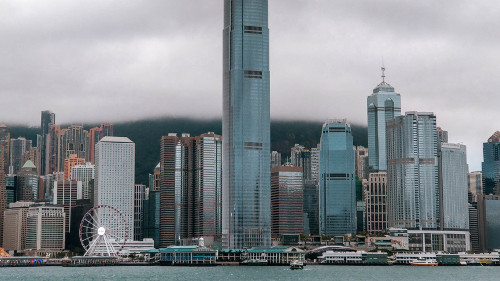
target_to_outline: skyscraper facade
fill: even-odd
[[[270,185],[270,96],[268,6],[268,0],[224,0],[223,64],[223,163],[224,168],[223,177],[223,246],[229,248],[248,248],[256,246],[271,246]]]
[[[132,240],[134,236],[134,197],[135,175],[135,143],[125,137],[105,137],[96,144],[96,161],[94,201],[94,205],[109,205],[119,210],[126,221],[117,220],[114,213],[109,213],[105,210],[99,214],[101,223],[117,229],[116,233],[114,234],[117,239],[125,239]],[[128,229],[128,236],[126,235]]]
[[[9,173],[13,174],[17,174],[24,164],[23,161],[22,163],[24,153],[32,148],[32,141],[27,139],[23,137],[19,137],[16,139],[11,139],[10,150],[10,171]]]
[[[382,74],[383,81],[374,89],[372,95],[368,96],[367,101],[368,123],[368,133],[369,167],[371,171],[383,171],[387,170],[386,134],[386,122],[396,117],[401,115],[401,101],[400,94],[396,93],[392,86],[385,82],[385,73]],[[381,69],[385,72],[385,67]]]
[[[381,233],[387,230],[387,172],[383,171],[384,172],[374,172],[369,174],[368,184],[365,191],[366,213],[366,229],[368,233]]]
[[[0,124],[0,145],[3,146],[3,151],[4,151],[3,155],[1,159],[3,158],[3,165],[5,173],[8,174],[9,163],[10,155],[10,133],[6,125],[4,124]]]
[[[412,229],[437,229],[439,225],[439,197],[438,174],[436,118],[433,113],[417,112],[407,112],[405,116],[401,116],[387,122],[387,159],[388,163],[387,178],[388,200],[388,227],[398,227]]]
[[[0,146],[0,245],[4,245],[2,243],[4,227],[4,212],[7,207],[7,199],[6,180],[4,166],[4,160],[3,156],[5,152],[5,148],[1,143]]]
[[[64,167],[65,159],[69,158],[71,154],[76,154],[78,158],[82,158],[88,161],[88,148],[89,136],[88,131],[84,130],[83,126],[77,125],[72,125],[67,128],[61,130],[58,136],[58,147],[57,156],[58,162],[57,166],[58,171],[64,171]]]
[[[271,174],[271,209],[272,231],[272,238],[279,238],[284,234],[299,234],[303,233],[303,176],[302,167],[298,167],[291,165],[272,167]]]
[[[449,143],[441,143],[439,162],[439,188],[440,192],[439,197],[441,216],[440,220],[442,229],[447,230],[469,230],[468,192],[468,186],[467,182],[468,176],[468,169],[466,157],[466,145]]]
[[[319,192],[320,224],[321,234],[330,236],[356,233],[356,200],[355,177],[355,154],[353,148],[353,138],[350,125],[344,120],[329,120],[323,124],[321,139],[320,174]]]
[[[482,172],[478,171],[473,171],[468,174],[468,183],[469,201],[472,202],[477,202],[477,195],[482,193],[483,190],[482,185],[483,180],[482,179]]]
[[[92,163],[93,165],[95,162],[95,144],[97,144],[99,140],[106,136],[113,136],[114,127],[113,124],[109,123],[102,123],[101,122],[100,127],[91,128],[89,131],[89,154],[88,152],[89,157],[88,161]]]
[[[81,181],[82,183],[82,198],[85,199],[91,199],[89,195],[93,194],[91,190],[90,189],[90,185],[89,183],[94,179],[95,175],[95,166],[89,162],[87,162],[87,163],[74,166],[71,170],[71,180],[77,181]]]
[[[483,190],[485,195],[491,194],[495,194],[500,195],[500,131],[497,131],[490,137],[486,143],[483,143],[483,161],[482,165],[483,181]]]
[[[40,171],[41,175],[45,175],[46,173],[47,150],[47,136],[49,133],[50,126],[55,124],[55,114],[50,111],[42,111],[41,114],[41,122],[40,143],[37,143],[40,153],[41,157],[41,161]]]
[[[17,200],[22,201],[33,201],[39,199],[39,180],[36,167],[31,160],[28,160],[21,169],[18,174],[17,179]]]

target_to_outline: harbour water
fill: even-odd
[[[241,266],[199,267],[169,267],[165,266],[139,267],[109,266],[111,267],[85,267],[81,268],[67,267],[0,268],[0,280],[35,280],[39,281],[52,280],[163,280],[284,280],[400,280],[408,281],[415,280],[500,280],[500,266],[459,267],[423,267],[401,266],[381,266],[377,267],[365,266],[307,266],[302,270],[291,270],[287,267],[273,267],[267,266],[263,267]]]

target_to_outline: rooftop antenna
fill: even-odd
[[[382,65],[381,69],[382,71],[382,75],[381,77],[383,78],[383,82],[385,82],[385,76],[386,78],[385,73],[385,69],[386,71],[385,67],[384,60],[382,56]]]

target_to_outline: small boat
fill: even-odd
[[[303,269],[303,262],[302,262],[298,260],[295,260],[290,263],[290,269],[292,270]]]
[[[416,258],[418,259],[414,259],[410,264],[413,266],[438,266],[438,263],[436,259],[430,259],[420,258]]]

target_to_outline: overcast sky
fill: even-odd
[[[449,141],[467,144],[470,170],[481,170],[482,143],[500,127],[500,50],[500,2],[482,0],[412,1],[390,0],[269,0],[271,91],[271,114],[273,119],[302,119],[322,121],[327,118],[345,117],[353,124],[366,124],[366,98],[381,80],[380,66],[384,60],[387,80],[402,96],[402,111],[431,111],[436,114],[438,125],[449,132]],[[220,118],[222,109],[222,56],[223,0],[150,0],[146,1],[84,0],[2,0],[0,4],[0,93],[2,104],[0,122],[40,125],[40,110],[51,110],[56,113],[56,123],[78,123],[129,120],[147,117],[185,117]]]

